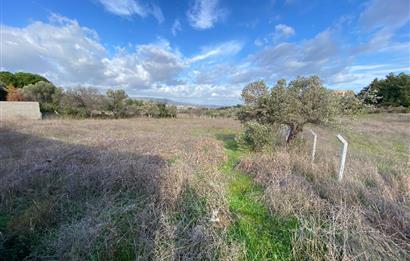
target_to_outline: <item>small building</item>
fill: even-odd
[[[20,101],[16,102],[12,101],[0,101],[0,121],[7,120],[42,120],[42,115],[40,111],[40,107],[38,102],[24,102]]]

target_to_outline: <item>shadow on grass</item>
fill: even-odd
[[[161,195],[161,180],[169,174],[169,162],[157,155],[143,155],[113,150],[108,147],[101,147],[67,143],[57,140],[25,134],[6,128],[0,128],[0,260],[41,259],[46,256],[56,260],[119,260],[152,259],[154,255],[155,235],[159,233],[159,219],[161,210],[159,202]]]

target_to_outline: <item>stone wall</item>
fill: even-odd
[[[37,102],[2,102],[4,101],[0,102],[0,121],[5,120],[40,120],[42,117],[40,110],[39,103]]]

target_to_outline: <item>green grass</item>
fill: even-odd
[[[297,227],[297,223],[295,219],[286,219],[270,214],[263,200],[263,188],[255,184],[250,176],[246,175],[235,169],[240,156],[246,152],[241,150],[234,139],[234,134],[224,133],[217,134],[217,138],[224,141],[224,143],[228,159],[221,168],[224,173],[232,178],[229,188],[228,199],[230,210],[234,219],[233,223],[230,225],[228,233],[229,240],[235,241],[244,244],[246,248],[245,260],[291,260],[291,231]]]

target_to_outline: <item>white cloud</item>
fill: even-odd
[[[170,83],[174,81],[174,77],[180,73],[186,66],[184,59],[180,54],[176,52],[170,47],[168,41],[159,45],[155,45],[151,44],[143,45],[138,46],[137,50],[136,55],[140,60],[140,62],[143,67],[151,76],[151,80],[154,82],[161,82]]]
[[[188,21],[193,28],[201,30],[208,29],[212,28],[217,22],[225,18],[227,14],[226,9],[221,8],[217,5],[219,5],[219,0],[194,0],[191,6],[187,12]]]
[[[4,26],[1,35],[2,39],[8,39],[3,44],[3,65],[7,70],[16,71],[29,71],[45,75],[57,84],[68,86],[79,85],[93,85],[105,87],[115,86],[129,88],[147,88],[153,84],[161,82],[171,83],[185,66],[184,60],[178,52],[173,50],[166,41],[136,46],[135,50],[129,52],[119,48],[111,58],[107,50],[100,42],[96,32],[88,28],[80,26],[77,21],[56,15],[52,15],[49,23],[35,22],[23,28]]]
[[[151,3],[149,11],[150,11],[150,12],[156,19],[160,24],[165,20],[164,16],[162,12],[162,10],[158,5]]]
[[[295,30],[291,26],[284,24],[277,24],[275,27],[275,31],[272,33],[270,33],[263,37],[257,38],[254,42],[255,46],[260,47],[274,43],[282,42],[286,40],[290,37],[294,35],[295,35]]]
[[[3,62],[6,67],[12,70],[22,70],[38,72],[40,69],[43,73],[52,74],[51,77],[58,74],[61,81],[71,81],[75,79],[80,82],[87,79],[98,80],[98,75],[102,73],[104,68],[99,62],[101,57],[105,56],[105,49],[100,43],[96,32],[88,28],[80,26],[77,21],[68,19],[55,15],[51,16],[51,23],[35,22],[24,28],[18,28],[3,26],[2,34],[2,39],[8,39],[3,44]]]
[[[108,11],[116,15],[123,16],[131,16],[136,14],[142,17],[146,17],[150,15],[156,18],[159,23],[161,23],[164,21],[164,17],[162,11],[159,6],[153,3],[147,4],[143,4],[139,1],[135,0],[98,0],[104,7]]]
[[[331,80],[331,76],[340,72],[351,62],[350,58],[345,56],[346,51],[341,48],[342,45],[336,39],[332,30],[329,29],[317,34],[314,38],[297,43],[287,43],[287,42],[265,46],[264,48],[250,57],[250,61],[257,66],[258,70],[264,71],[264,80],[273,81],[279,78],[293,78],[299,75],[306,75],[317,74],[325,80]]]
[[[207,59],[213,57],[219,57],[230,56],[234,55],[238,53],[242,50],[243,45],[241,42],[235,41],[229,41],[217,45],[215,46],[211,46],[203,48],[202,52],[201,52],[197,55],[193,56],[190,60],[190,62],[196,62]]]
[[[179,31],[182,31],[182,27],[180,22],[179,19],[175,19],[171,29],[172,34],[175,36],[176,36]]]
[[[275,26],[275,33],[284,37],[287,38],[294,35],[295,34],[295,30],[290,26],[283,24],[279,24]]]
[[[361,13],[360,18],[360,22],[363,27],[367,30],[371,30],[375,28],[391,27],[396,28],[400,27],[407,23],[410,19],[409,11],[410,9],[410,2],[407,0],[372,0],[369,4],[365,10]]]
[[[331,84],[331,88],[346,89],[352,89],[355,91],[360,91],[364,87],[368,85],[373,79],[383,77],[388,74],[392,72],[396,73],[403,72],[410,73],[410,68],[405,64],[366,64],[364,65],[357,65],[347,66],[343,72],[339,74],[334,75]]]
[[[264,39],[255,42],[260,48],[254,53],[239,59],[245,42],[232,40],[202,47],[198,52],[188,56],[183,55],[166,40],[162,40],[134,46],[119,47],[113,53],[108,51],[94,30],[80,25],[77,21],[53,14],[48,22],[33,22],[25,27],[14,27],[3,25],[1,31],[3,68],[10,71],[28,71],[44,75],[55,83],[64,87],[79,85],[88,85],[103,88],[125,88],[129,94],[137,96],[160,96],[211,104],[238,103],[241,88],[248,82],[262,79],[271,84],[279,78],[292,79],[298,75],[306,75],[317,74],[333,88],[350,89],[359,89],[369,83],[374,77],[382,77],[391,71],[395,72],[402,71],[409,72],[408,51],[408,42],[392,42],[396,29],[403,25],[405,18],[390,18],[381,23],[377,21],[372,22],[371,3],[360,17],[360,24],[373,28],[361,38],[367,40],[355,50],[356,43],[348,44],[339,36],[345,25],[339,25],[319,33],[312,38],[297,42],[273,41],[272,34],[280,35],[282,41],[295,34],[295,30],[288,25],[280,24],[276,26],[268,41]],[[376,64],[372,65],[365,64],[355,65],[356,55],[379,53],[383,51],[385,65]],[[181,29],[181,22],[176,19],[171,30],[175,36]],[[127,6],[118,5],[114,10],[127,16]],[[205,25],[213,27],[218,20],[211,19],[210,23],[200,22],[201,26]],[[217,1],[203,1],[204,5],[212,5],[217,9]],[[134,14],[138,14],[136,10],[132,9]]]
[[[192,74],[196,67],[206,70],[201,63],[204,61],[217,60],[222,57],[233,56],[241,50],[242,42],[230,41],[213,46],[204,47],[200,53],[191,57],[184,56],[178,51],[172,48],[169,42],[161,39],[156,42],[123,48],[117,48],[112,56],[100,41],[98,35],[94,30],[81,26],[77,21],[56,15],[52,15],[49,22],[34,22],[25,27],[21,28],[2,25],[1,38],[3,42],[3,69],[10,71],[27,71],[43,75],[59,86],[72,87],[80,85],[87,86],[93,86],[101,89],[114,88],[122,88],[132,95],[140,96],[144,95],[174,97],[199,102],[203,99],[205,103],[214,104],[230,102],[234,103],[238,101],[234,89],[238,87],[224,83],[216,83],[218,79],[217,74],[212,84],[198,83],[195,78],[183,77]],[[224,95],[228,99],[221,99]]]
[[[410,2],[407,0],[393,0],[389,1],[381,0],[374,0],[369,3],[364,11],[360,14],[359,21],[362,31],[362,33],[370,33],[369,40],[366,42],[359,45],[354,51],[356,54],[366,52],[372,52],[381,50],[385,48],[391,48],[399,43],[392,43],[392,39],[396,31],[403,26],[407,24],[410,20],[409,9],[410,11]]]

